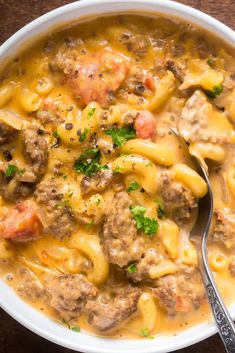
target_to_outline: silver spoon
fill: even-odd
[[[197,245],[197,251],[199,268],[206,292],[219,333],[226,350],[229,353],[235,353],[235,325],[220,295],[208,263],[207,250],[207,244],[208,236],[213,214],[213,197],[212,190],[208,174],[201,162],[197,157],[191,155],[193,161],[199,175],[204,179],[207,184],[208,190],[207,194],[203,198],[199,199],[197,220],[190,234],[190,240],[194,241]],[[180,140],[184,146],[188,149],[188,144],[175,128],[170,129]]]

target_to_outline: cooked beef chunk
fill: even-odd
[[[189,142],[201,141],[221,144],[225,144],[233,142],[231,131],[226,132],[221,132],[216,127],[209,125],[209,119],[213,112],[214,107],[210,104],[204,93],[198,90],[193,93],[193,94],[186,102],[181,115],[178,120],[178,128],[181,135]]]
[[[195,52],[197,52],[201,60],[202,59],[206,59],[211,56],[214,56],[215,54],[215,50],[213,46],[204,38],[200,36],[196,38],[194,46],[196,47],[194,48]]]
[[[59,187],[55,181],[51,179],[40,182],[37,187],[35,194],[35,198],[38,205],[38,211],[40,219],[43,225],[46,232],[51,233],[55,236],[59,238],[70,234],[73,228],[74,224],[74,219],[71,211],[69,207],[68,202],[66,202],[65,195],[59,191]]]
[[[85,308],[88,314],[88,320],[90,324],[100,331],[105,331],[112,328],[117,325],[122,321],[128,318],[133,313],[137,310],[137,303],[140,296],[141,292],[138,288],[128,286],[126,287],[117,289],[115,293],[104,295],[100,295],[97,299],[88,301]]]
[[[163,308],[167,311],[169,315],[175,315],[178,313],[187,313],[194,309],[198,309],[205,297],[204,289],[201,280],[200,273],[192,267],[184,267],[178,274],[172,275],[167,275],[158,279],[156,282],[156,288],[153,289],[153,294],[157,297],[162,308]]]
[[[201,138],[202,132],[204,129],[208,127],[208,122],[209,104],[205,95],[201,91],[197,90],[187,101],[182,111],[181,117],[179,118],[178,125],[179,130],[184,138],[189,141],[194,141]]]
[[[18,133],[18,131],[12,127],[8,125],[1,121],[0,122],[0,146],[7,144],[15,139]]]
[[[84,195],[89,193],[92,192],[100,192],[107,188],[110,185],[114,178],[114,174],[109,170],[105,170],[97,173],[94,176],[90,177],[85,176],[82,180],[80,185],[81,189],[81,193]]]
[[[40,130],[38,126],[33,125],[22,130],[22,134],[24,154],[28,164],[25,168],[21,169],[17,168],[12,174],[11,176],[6,175],[6,171],[9,166],[6,166],[5,170],[0,170],[0,194],[5,198],[9,200],[14,201],[19,198],[27,196],[32,193],[35,188],[36,184],[40,179],[44,173],[47,166],[48,156],[48,150],[47,143],[45,137],[41,135]]]
[[[36,177],[40,178],[44,173],[46,169],[48,160],[48,149],[47,142],[45,138],[41,133],[41,129],[37,126],[33,125],[25,128],[22,132],[23,143],[25,156],[29,163],[32,165],[32,169]]]
[[[79,317],[86,301],[96,296],[97,294],[97,290],[94,285],[87,281],[83,275],[74,274],[72,275],[62,275],[56,276],[50,280],[46,286],[46,290],[48,295],[50,299],[50,304],[60,315],[67,322],[71,320]]]
[[[235,276],[235,256],[233,256],[232,259],[229,264],[229,270],[232,276]]]
[[[43,286],[39,280],[31,271],[26,268],[21,268],[19,269],[20,283],[18,287],[17,286],[17,291],[20,296],[30,300],[37,300],[46,298],[46,294],[45,290]]]
[[[176,181],[171,180],[171,179],[167,172],[165,174],[163,171],[162,176],[160,183],[160,193],[164,203],[165,207],[165,211],[168,216],[173,219],[178,223],[181,223],[185,219],[190,217],[193,209],[197,207],[197,203],[191,191],[182,184]]]
[[[47,97],[47,99],[46,97],[42,106],[36,113],[36,117],[40,120],[42,124],[46,124],[51,123],[57,126],[59,124],[65,121],[65,114],[62,113],[63,109],[50,98]]]
[[[134,94],[138,96],[143,96],[148,88],[154,90],[155,88],[155,83],[153,77],[148,72],[148,71],[138,66],[134,66],[131,70],[129,74],[122,87],[124,87],[120,90],[120,94],[124,99],[127,92],[129,94]]]
[[[128,32],[123,32],[125,33],[122,33],[119,39],[127,48],[128,50],[129,51],[139,56],[143,56],[147,54],[148,49],[150,46],[150,40],[145,36],[140,34],[134,35],[132,33]]]
[[[12,177],[7,177],[4,171],[0,170],[0,195],[6,199],[11,201],[15,201],[21,197],[25,197],[31,194],[34,190],[36,181],[35,174],[29,170],[27,170],[23,173],[22,174],[14,173],[16,174]]]
[[[132,281],[137,282],[144,280],[148,280],[150,278],[149,275],[150,268],[157,265],[161,262],[162,257],[157,250],[153,248],[149,248],[142,256],[142,257],[139,262],[138,261],[135,265],[136,267],[136,271],[130,271],[131,267],[127,268],[127,272],[126,272],[128,279],[129,277]]]
[[[228,208],[221,208],[219,209],[215,209],[216,223],[216,225],[212,237],[214,241],[218,242],[224,246],[229,249],[235,247],[235,211],[232,210]]]
[[[127,111],[123,116],[123,124],[126,125],[134,125],[134,123],[139,115],[139,111],[135,110],[129,110],[131,111]]]
[[[182,83],[184,79],[184,73],[182,69],[181,70],[180,66],[176,64],[173,60],[169,60],[166,62],[166,66],[167,70],[171,71],[179,82]]]
[[[224,82],[223,83],[223,92],[228,93],[226,92],[232,91],[235,87],[235,73],[233,73],[231,74],[225,78]]]
[[[106,208],[106,215],[103,228],[103,238],[105,251],[110,262],[117,265],[121,267],[125,266],[130,263],[140,259],[143,252],[143,245],[140,236],[138,239],[137,234],[136,225],[129,208],[131,204],[131,200],[129,196],[126,192],[118,192],[114,197],[110,203]]]
[[[185,47],[184,43],[180,42],[175,42],[177,43],[172,43],[170,50],[173,57],[179,58],[180,57],[185,53]]]

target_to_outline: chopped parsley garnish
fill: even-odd
[[[83,153],[82,153],[75,163],[74,166],[76,172],[81,173],[89,177],[103,169],[108,169],[108,165],[101,165],[100,162],[101,157],[101,153],[98,148],[94,148],[92,149],[87,150]]]
[[[58,202],[55,204],[54,209],[63,209],[69,207],[69,200],[67,199],[63,199],[65,200],[62,200]]]
[[[14,176],[16,172],[18,172],[19,169],[16,165],[10,164],[7,166],[7,168],[5,172],[6,177],[12,177]]]
[[[214,62],[212,58],[208,58],[207,63],[209,66],[213,66]]]
[[[96,110],[96,108],[92,108],[88,111],[87,116],[89,118],[91,118],[95,112]]]
[[[114,173],[122,173],[125,169],[126,168],[119,166],[121,167],[118,167],[114,169],[113,170]]]
[[[84,142],[87,136],[87,134],[89,130],[86,128],[85,128],[83,132],[81,134],[79,138],[79,142]]]
[[[150,333],[148,329],[146,328],[142,328],[141,330],[140,328],[139,335],[139,336],[144,337],[148,337]]]
[[[60,143],[60,137],[58,132],[57,131],[56,129],[52,134],[52,135],[55,139],[55,140],[52,145],[53,148],[58,148]]]
[[[158,216],[160,219],[164,218],[165,214],[165,206],[162,200],[160,199],[158,199],[156,200],[157,204],[157,212]]]
[[[59,139],[60,137],[58,132],[57,131],[56,129],[52,134],[54,138],[55,138]]]
[[[73,326],[75,327],[70,327],[70,331],[71,330],[75,332],[80,332],[81,330],[79,326]]]
[[[116,147],[122,147],[129,139],[133,139],[136,137],[136,133],[135,129],[131,128],[132,127],[114,128],[115,127],[108,129],[105,133],[110,136],[112,137],[113,142]]]
[[[7,168],[5,172],[6,177],[11,178],[17,173],[17,174],[22,175],[24,174],[26,170],[25,168],[21,169],[16,166],[17,165],[12,164],[8,164]]]
[[[137,267],[135,263],[132,263],[127,269],[128,272],[131,273],[136,273],[137,271]]]
[[[73,196],[73,192],[70,191],[67,195],[68,198],[71,198]]]
[[[132,213],[136,223],[137,230],[141,230],[146,234],[150,236],[153,236],[157,232],[159,225],[157,220],[155,219],[150,219],[149,217],[145,217],[144,215],[146,211],[146,208],[142,206],[135,206],[133,205],[129,207]]]
[[[204,90],[205,93],[208,97],[213,99],[217,97],[216,96],[220,95],[222,93],[223,89],[222,84],[217,84],[219,85],[215,85],[212,89],[213,90]]]
[[[86,228],[88,228],[88,229],[93,227],[95,225],[94,220],[91,220],[90,222],[86,224]]]
[[[132,182],[129,186],[127,190],[127,192],[131,192],[136,190],[140,188],[140,185],[136,182]]]

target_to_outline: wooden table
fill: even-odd
[[[72,351],[53,344],[32,333],[19,324],[0,309],[0,352],[9,353],[72,353]],[[64,0],[0,0],[0,44],[16,31],[27,23],[48,11],[72,1]],[[179,2],[186,4],[201,10],[213,16],[231,27],[235,30],[235,0],[179,0]],[[217,334],[203,342],[186,349],[178,351],[178,353],[223,353],[224,349]]]

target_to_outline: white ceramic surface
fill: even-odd
[[[211,322],[206,322],[184,331],[176,336],[160,336],[155,339],[137,340],[128,340],[106,339],[92,336],[84,332],[76,333],[54,322],[22,301],[4,282],[0,280],[0,304],[3,309],[19,322],[29,329],[41,336],[60,345],[79,351],[90,353],[164,353],[179,349],[196,343],[208,337],[216,332],[215,325]],[[83,0],[59,8],[35,20],[20,30],[15,34],[0,47],[0,64],[1,66],[25,47],[37,37],[47,33],[53,29],[60,27],[65,23],[72,21],[76,21],[85,16],[96,15],[98,16],[105,13],[115,13],[124,11],[157,12],[167,15],[175,16],[194,23],[200,26],[222,38],[229,44],[235,46],[235,32],[231,29],[209,16],[199,11],[178,3],[166,0]],[[231,312],[235,319],[235,303],[231,308]]]

